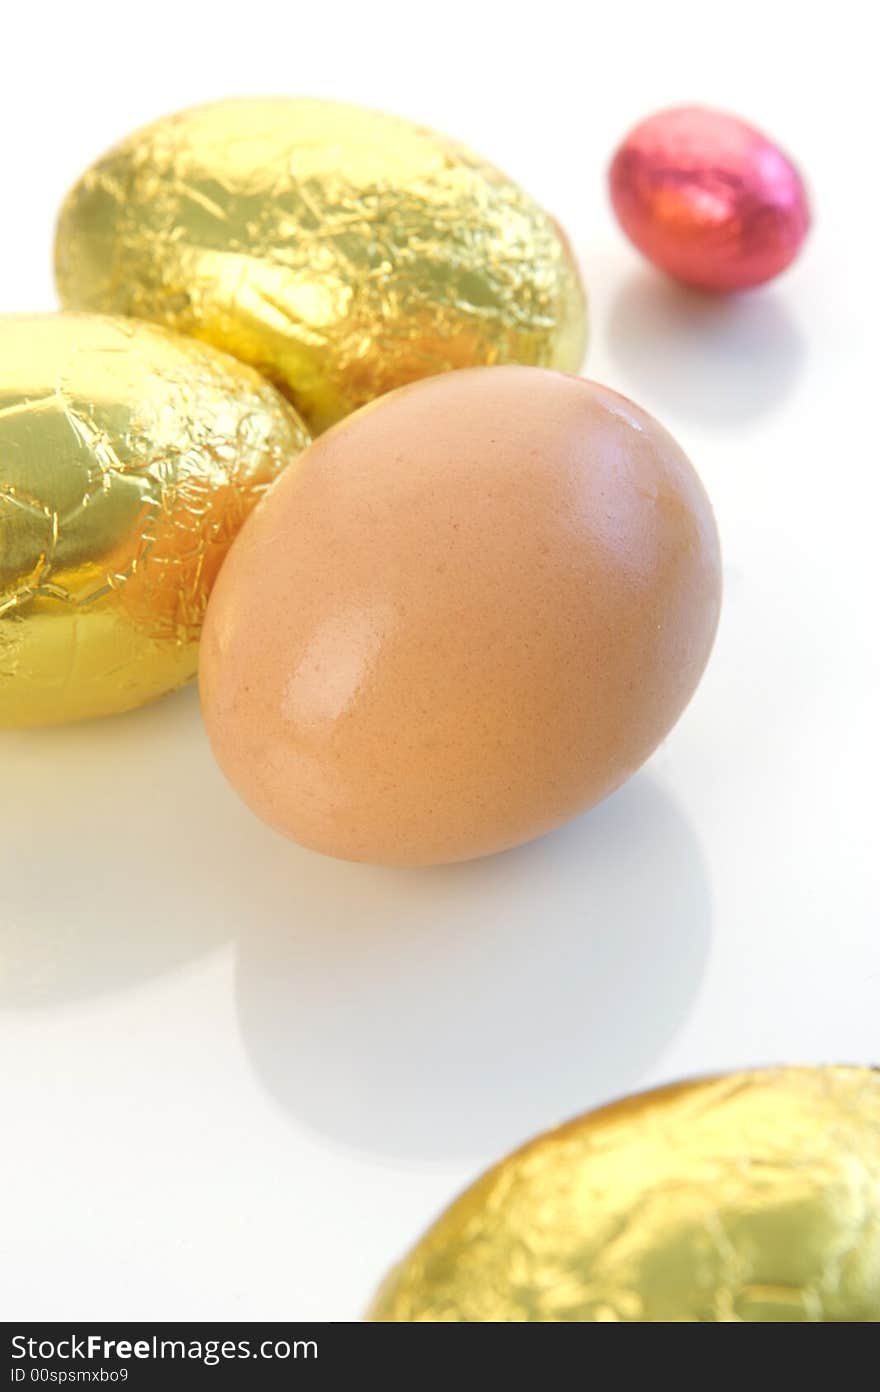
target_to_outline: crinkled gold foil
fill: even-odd
[[[483,160],[442,136],[378,112],[313,99],[230,100],[170,116],[129,137],[90,168],[68,196],[60,215],[56,247],[57,283],[65,306],[143,317],[205,340],[255,366],[278,385],[317,431],[391,388],[449,369],[481,364],[517,362],[577,371],[585,345],[585,297],[567,242],[552,219],[520,188]]]
[[[685,1083],[631,1097],[541,1136],[490,1171],[445,1212],[381,1288],[370,1317],[386,1321],[880,1322],[880,1072],[862,1067],[765,1069]]]
[[[285,401],[253,371],[210,348],[146,324],[83,314],[0,318],[0,726],[24,726],[76,719],[129,709],[188,680],[196,670],[199,631],[213,579],[243,520],[269,483],[308,443],[308,432]]]

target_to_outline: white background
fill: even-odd
[[[693,705],[648,767],[604,806],[544,841],[492,860],[444,870],[402,872],[333,863],[285,843],[250,816],[212,766],[192,690],[131,716],[70,729],[0,736],[0,1107],[0,1314],[6,1318],[357,1318],[385,1269],[464,1182],[528,1134],[622,1091],[696,1072],[763,1061],[878,1061],[880,1050],[877,818],[878,692],[878,252],[876,47],[865,29],[869,6],[761,3],[449,4],[122,4],[81,0],[65,6],[14,6],[6,21],[0,123],[3,137],[0,308],[21,311],[54,307],[50,265],[53,216],[66,187],[99,151],[147,119],[205,99],[256,92],[324,95],[391,109],[463,137],[532,190],[568,227],[591,291],[593,334],[586,370],[654,411],[688,449],[715,503],[725,550],[726,600],[716,653]],[[738,111],[777,136],[804,168],[813,192],[817,225],[800,263],[774,287],[727,303],[687,296],[651,273],[620,236],[605,204],[604,169],[615,143],[633,121],[661,105],[696,99]]]

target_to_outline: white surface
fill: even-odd
[[[356,5],[211,7],[156,0],[135,10],[83,0],[67,7],[14,7],[0,99],[4,153],[0,305],[9,310],[52,308],[51,221],[65,187],[105,145],[157,114],[215,96],[306,91],[393,109],[462,136],[530,187],[568,226],[592,294],[593,339],[586,370],[654,410],[690,452],[716,505],[726,556],[726,601],[717,649],[696,701],[651,765],[606,805],[543,842],[486,862],[431,872],[397,872],[332,863],[286,844],[251,818],[212,766],[191,690],[133,716],[62,731],[0,737],[0,1026],[3,1118],[0,1310],[5,1318],[356,1318],[386,1267],[461,1185],[528,1133],[622,1091],[696,1072],[769,1060],[878,1060],[880,1049],[877,825],[878,295],[875,50],[862,3],[815,6],[697,3]],[[624,129],[652,108],[694,98],[741,111],[786,144],[810,176],[818,222],[802,262],[774,287],[733,303],[696,301],[658,280],[621,238],[605,205],[603,166]]]

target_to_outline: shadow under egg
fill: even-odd
[[[0,734],[4,782],[0,919],[0,1008],[50,1007],[135,986],[196,959],[230,939],[231,922],[206,909],[217,881],[217,849],[207,824],[204,774],[207,754],[200,732],[197,696],[192,686],[132,712],[82,723]]]
[[[662,417],[667,413],[698,425],[727,429],[748,424],[780,403],[795,385],[806,359],[806,341],[783,301],[768,290],[716,296],[685,288],[658,274],[644,271],[630,275],[611,302],[605,330],[607,347],[620,372],[619,388]]]
[[[444,869],[392,871],[338,862],[297,850],[290,861],[285,902],[258,906],[238,941],[237,992],[241,1037],[256,1073],[281,1106],[315,1131],[358,1151],[422,1163],[500,1154],[532,1133],[635,1086],[679,1028],[693,1002],[707,959],[711,916],[709,885],[698,842],[682,815],[650,777],[643,774],[596,809],[548,837],[508,853]]]

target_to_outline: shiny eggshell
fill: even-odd
[[[688,285],[711,291],[731,291],[756,286],[780,274],[797,255],[809,228],[810,216],[806,191],[800,175],[788,157],[768,137],[735,116],[699,107],[682,107],[663,111],[646,119],[630,132],[615,154],[609,173],[611,199],[619,222],[635,246],[660,269]]]
[[[765,1068],[665,1087],[604,1107],[541,1136],[491,1169],[447,1210],[386,1280],[370,1312],[373,1320],[405,1322],[880,1322],[880,1073],[865,1067]]]
[[[547,831],[608,794],[639,766],[677,719],[699,680],[713,641],[720,599],[718,538],[709,502],[687,458],[657,422],[624,398],[592,382],[536,369],[505,367],[463,371],[404,388],[358,413],[316,442],[268,494],[233,547],[208,608],[200,672],[203,711],[216,756],[234,786],[261,817],[306,846],[348,859],[398,864],[456,861],[503,849]]]
[[[147,324],[83,314],[0,318],[0,726],[15,727],[81,719],[130,709],[188,680],[196,671],[199,633],[211,585],[239,526],[268,484],[308,443],[308,433],[290,406],[252,370],[213,349]]]
[[[577,371],[585,346],[585,298],[575,262],[555,223],[523,190],[492,166],[447,137],[382,112],[311,99],[245,99],[220,102],[167,117],[130,136],[87,170],[63,204],[56,241],[56,277],[64,306],[144,317],[205,340],[257,367],[287,395],[316,432],[393,387],[449,369],[485,363],[521,362]]]

